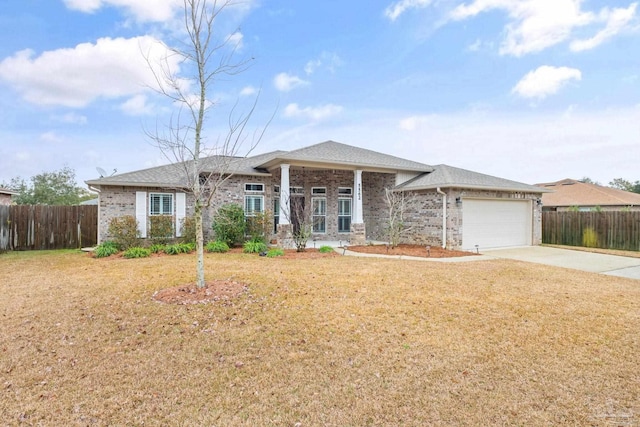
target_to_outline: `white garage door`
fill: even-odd
[[[463,199],[462,247],[467,250],[474,249],[477,244],[480,250],[489,248],[530,245],[532,232],[531,201],[527,200],[464,199]]]

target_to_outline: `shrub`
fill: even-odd
[[[149,217],[149,231],[148,236],[152,242],[159,244],[166,244],[170,242],[174,234],[173,223],[174,225],[174,217],[170,215],[155,215]]]
[[[275,248],[268,250],[266,256],[271,258],[273,257],[282,256],[285,254],[284,250],[283,250],[279,248]]]
[[[329,246],[325,245],[321,246],[319,249],[320,254],[321,253],[329,253],[333,251],[333,248]]]
[[[171,255],[175,255],[183,253],[189,253],[193,251],[195,247],[191,244],[183,243],[178,243],[171,245],[167,245],[164,250],[165,253]]]
[[[206,244],[205,249],[207,252],[220,253],[224,253],[229,251],[229,247],[226,242],[222,241],[213,241]]]
[[[594,248],[598,246],[598,238],[597,234],[593,228],[587,228],[583,231],[583,235],[582,242],[584,247]]]
[[[233,246],[242,242],[245,232],[245,219],[243,207],[238,204],[225,204],[219,208],[213,219],[213,228],[217,240],[226,242],[229,247]]]
[[[191,216],[192,217],[186,217],[181,220],[181,235],[182,233],[181,241],[184,243],[196,243],[196,229],[195,218]]]
[[[126,250],[132,247],[139,246],[139,240],[140,234],[138,230],[138,223],[135,217],[131,215],[124,215],[126,216],[116,217],[111,220],[108,228],[108,232],[116,246],[121,250]]]
[[[149,248],[150,252],[156,254],[162,252],[164,252],[166,245],[160,244],[152,244]]]
[[[263,242],[259,240],[250,240],[246,242],[245,242],[243,246],[243,252],[246,253],[257,253],[266,252],[268,248],[267,249],[267,245]]]
[[[112,255],[118,253],[118,249],[117,245],[113,242],[109,241],[105,241],[96,247],[94,251],[94,256],[97,258],[107,257]]]
[[[123,253],[123,257],[128,259],[135,258],[140,258],[149,257],[151,253],[150,249],[139,247],[132,247],[127,250]]]
[[[268,210],[264,212],[257,212],[251,216],[246,218],[246,231],[252,241],[261,241],[266,243],[269,235],[270,235],[273,228],[272,213]]]

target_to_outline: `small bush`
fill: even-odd
[[[108,232],[116,246],[121,250],[126,250],[132,247],[139,246],[139,240],[140,234],[138,230],[138,222],[134,216],[130,215],[124,215],[126,216],[116,217],[111,220],[108,228]]]
[[[152,244],[149,248],[150,252],[155,254],[160,253],[165,251],[166,245],[160,244]]]
[[[149,217],[149,231],[148,236],[152,242],[159,244],[168,244],[173,237],[174,233],[173,225],[174,223],[174,217],[170,215],[155,215]]]
[[[220,253],[225,253],[229,251],[229,247],[226,242],[222,241],[213,241],[206,244],[205,249],[207,252]]]
[[[321,246],[319,249],[320,254],[321,253],[329,253],[333,251],[333,248],[329,246],[325,245]]]
[[[246,231],[252,241],[257,241],[259,240],[266,243],[269,236],[273,228],[273,220],[272,222],[273,215],[271,211],[268,210],[263,212],[256,212],[251,216],[246,218]]]
[[[267,249],[267,245],[263,242],[259,240],[252,240],[245,242],[243,246],[243,252],[246,253],[257,253],[266,252],[268,248]]]
[[[268,249],[266,256],[271,258],[279,256],[283,256],[285,253],[283,249],[278,248],[274,248],[269,250]]]
[[[583,232],[583,237],[582,242],[584,247],[593,248],[597,247],[598,245],[598,238],[597,234],[593,228],[586,228]]]
[[[107,257],[115,254],[119,252],[117,245],[113,242],[109,241],[105,241],[96,247],[94,251],[94,256],[97,258]]]
[[[135,258],[140,258],[149,257],[151,253],[150,249],[139,247],[132,247],[127,250],[123,253],[123,257],[128,259]]]
[[[191,217],[186,217],[181,220],[181,235],[182,233],[181,242],[184,243],[191,243],[196,244],[196,226],[195,219],[192,215]]]
[[[243,240],[245,232],[245,219],[243,207],[238,204],[225,204],[219,208],[213,220],[213,229],[216,236],[216,240],[224,241],[231,247],[239,243]]]
[[[189,253],[193,251],[195,247],[191,244],[183,243],[177,243],[179,244],[168,245],[165,247],[164,252],[169,255],[175,255],[183,253]]]

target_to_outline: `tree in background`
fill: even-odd
[[[639,193],[640,195],[640,181],[636,181],[633,183],[629,181],[622,178],[617,178],[608,183],[610,187],[630,192]]]
[[[76,205],[83,201],[91,199],[95,196],[84,188],[77,186],[75,175],[75,170],[67,166],[58,171],[48,172],[43,172],[30,178],[30,182],[26,182],[23,178],[19,177],[12,178],[9,183],[4,183],[0,186],[5,187],[18,193],[13,199],[16,204],[23,205]]]

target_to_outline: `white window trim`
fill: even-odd
[[[264,193],[265,186],[264,183],[246,183],[245,182],[244,187],[245,192],[250,193]],[[261,190],[254,190],[246,188],[249,186],[260,186]]]
[[[326,234],[327,230],[327,197],[312,197],[312,229],[313,233],[318,234]],[[320,217],[324,218],[324,231],[317,231],[313,228],[315,225],[315,217]],[[315,201],[320,200],[324,201],[324,214],[315,214]]]
[[[326,196],[327,192],[327,191],[326,187],[313,187],[312,186],[311,191],[312,196]]]
[[[255,216],[256,212],[263,213],[265,208],[264,203],[264,197],[263,195],[259,195],[247,194],[249,195],[245,195],[245,202],[244,206],[245,210],[245,215],[246,217],[250,217]],[[247,206],[247,202],[248,198],[254,199],[257,198],[261,199],[261,210],[259,211],[255,211],[247,212],[246,208]]]
[[[148,196],[149,207],[148,208],[148,216],[174,215],[175,207],[175,194],[171,193],[150,192]],[[169,213],[161,212],[163,213],[152,213],[152,206],[153,208],[152,199],[153,196],[169,196],[171,200],[171,212]],[[159,206],[162,208],[162,201]]]
[[[351,187],[338,187],[338,193],[339,197],[348,198],[349,196],[349,198],[353,196],[353,188]],[[341,192],[341,190],[348,190],[348,192]]]
[[[290,190],[289,194],[292,195],[304,195],[304,187],[300,186],[293,186],[289,188],[291,189]]]
[[[344,231],[340,231],[339,228],[339,219],[342,217],[349,217],[350,219],[350,223],[353,219],[353,199],[350,197],[339,197],[338,200],[338,233],[343,234],[350,233],[350,230]],[[348,215],[341,215],[340,212],[340,200],[347,200],[351,202],[350,205],[350,214]]]

